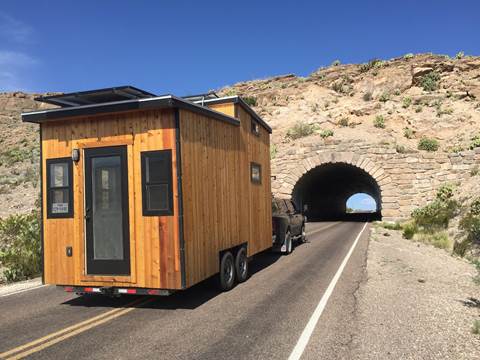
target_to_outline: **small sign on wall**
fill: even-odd
[[[57,214],[69,213],[68,212],[68,203],[53,203],[52,206],[52,213]]]

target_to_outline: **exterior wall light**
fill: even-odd
[[[72,150],[72,155],[71,157],[73,162],[78,162],[80,158],[80,153],[79,149],[76,148]]]

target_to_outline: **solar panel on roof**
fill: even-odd
[[[102,103],[137,99],[154,97],[157,95],[131,86],[122,86],[120,87],[115,87],[79,92],[68,93],[59,95],[44,96],[38,97],[35,100],[63,107],[68,107],[85,105],[98,104]]]

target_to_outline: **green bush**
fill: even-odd
[[[473,242],[480,243],[480,198],[476,198],[471,204],[469,210],[460,220],[459,224],[459,228],[465,232],[467,244],[467,245]]]
[[[428,232],[433,232],[438,230],[447,228],[450,219],[452,219],[457,213],[459,207],[458,202],[452,199],[445,201],[443,201],[437,198],[432,202],[423,207],[415,209],[412,213],[412,217],[414,220],[416,225]]]
[[[404,55],[403,58],[406,59],[410,59],[414,57],[414,54],[412,53],[408,53]]]
[[[398,222],[384,222],[380,224],[382,225],[381,226],[386,229],[393,230],[402,230],[402,227],[400,223]]]
[[[257,101],[256,97],[250,96],[248,96],[243,98],[244,102],[248,104],[250,106],[257,106]]]
[[[409,97],[404,97],[403,100],[402,106],[403,108],[407,108],[411,105],[412,101],[413,100]]]
[[[388,93],[382,93],[384,94],[380,95],[379,100],[380,101],[385,103],[386,102],[390,100],[390,94]]]
[[[437,232],[433,233],[423,233],[418,236],[418,241],[429,244],[433,245],[435,247],[442,249],[447,249],[451,247],[451,242],[449,238],[447,233],[443,232]]]
[[[311,135],[312,134],[317,130],[317,125],[315,124],[309,124],[305,122],[301,121],[298,121],[294,126],[287,131],[286,137],[291,139],[293,140]]]
[[[373,121],[374,127],[379,128],[385,128],[385,121],[383,116],[381,115],[377,115]]]
[[[40,221],[38,213],[33,213],[26,215],[12,215],[4,220],[0,220],[0,263],[4,269],[3,274],[6,281],[15,281],[24,280],[40,274],[41,270],[41,255],[40,232]]]
[[[332,130],[328,129],[324,130],[323,130],[318,134],[323,138],[325,138],[330,137],[334,135],[334,132]]]
[[[478,147],[480,147],[480,135],[475,135],[477,136],[472,137],[470,145],[470,149],[472,150]]]
[[[274,159],[276,156],[277,152],[277,148],[276,144],[272,143],[271,142],[270,149],[270,159]]]
[[[457,59],[461,59],[465,56],[464,51],[461,51],[457,53],[455,57]]]
[[[338,60],[334,60],[332,63],[332,66],[339,66],[341,64],[340,60],[336,59]]]
[[[404,130],[404,137],[408,139],[410,139],[414,137],[415,131],[412,129],[408,127],[405,127]]]
[[[418,147],[419,150],[432,151],[437,151],[439,147],[439,144],[437,140],[432,138],[431,138],[424,137],[419,140]]]
[[[349,125],[349,119],[346,117],[341,118],[338,122],[338,125],[344,127],[348,127]]]
[[[6,150],[0,153],[0,165],[11,166],[16,163],[24,161],[28,159],[34,160],[33,159],[34,156],[32,148],[24,147],[19,147],[17,146]]]
[[[424,75],[420,80],[420,86],[426,91],[434,91],[438,89],[439,87],[439,82],[441,78],[440,73],[439,75],[436,71],[432,71]]]
[[[418,230],[418,228],[414,222],[410,222],[403,225],[403,237],[407,239],[412,239],[417,232]]]

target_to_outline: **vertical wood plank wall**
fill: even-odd
[[[128,154],[128,165],[131,268],[131,276],[89,276],[85,274],[84,239],[84,187],[83,174],[84,170],[83,153],[80,161],[73,164],[74,188],[74,218],[66,219],[46,219],[46,196],[44,196],[44,235],[45,281],[52,284],[107,286],[122,286],[175,289],[181,287],[181,276],[178,222],[178,202],[174,201],[174,216],[160,216],[146,217],[142,216],[142,201],[140,152],[153,150],[172,149],[173,175],[173,191],[174,199],[178,198],[176,175],[175,126],[173,110],[169,109],[92,117],[42,124],[43,178],[43,193],[46,194],[46,160],[52,158],[69,157],[73,148],[126,145]],[[66,257],[66,246],[73,246],[73,257]]]
[[[271,207],[269,133],[262,127],[259,137],[251,133],[251,117],[239,105],[229,104],[208,105],[214,109],[232,116],[237,113],[241,121],[240,127],[222,122],[185,110],[180,110],[180,124],[182,163],[182,188],[183,196],[186,286],[190,286],[218,272],[219,260],[219,251],[247,242],[249,256],[271,247]],[[262,165],[262,184],[255,184],[250,181],[250,165],[252,161]]]

